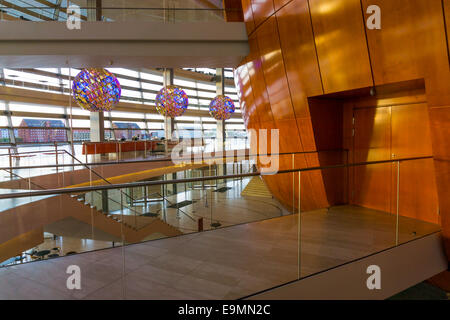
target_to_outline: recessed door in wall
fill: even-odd
[[[368,108],[354,109],[353,115],[354,119],[354,126],[353,159],[354,163],[360,163],[390,159],[391,145],[390,147],[391,135],[391,107],[382,107],[380,108]],[[392,164],[379,164],[358,166],[354,167],[353,184],[353,189],[351,195],[352,202],[358,205],[383,211],[389,212],[391,205],[391,184]]]
[[[400,162],[399,201],[399,211],[401,215],[434,223],[439,223],[437,190],[435,178],[433,158],[420,160],[404,161]],[[391,139],[391,151],[393,159],[432,156],[432,150],[429,121],[428,108],[426,104],[414,104],[394,106],[391,107],[391,126],[392,130]],[[397,171],[393,176],[394,191],[396,200],[396,183]],[[396,202],[393,200],[391,212],[396,213]]]
[[[427,105],[423,104],[407,104],[387,107],[357,108],[353,110],[354,123],[353,152],[353,159],[354,163],[384,160],[391,160],[427,156],[431,156],[432,152]],[[438,203],[433,163],[432,159],[400,161],[400,174],[399,211],[401,215],[436,223],[438,223],[437,207]],[[392,163],[358,166],[353,169],[353,185],[351,201],[354,204],[387,212],[396,213],[397,201],[397,162]]]

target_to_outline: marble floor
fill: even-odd
[[[395,216],[374,210],[351,206],[339,206],[333,208],[302,213],[299,239],[299,215],[290,215],[208,231],[149,241],[117,248],[107,249],[4,268],[0,268],[0,299],[237,299],[344,263],[395,246]],[[408,218],[399,217],[399,244],[440,230],[439,226]],[[70,265],[79,265],[81,272],[81,290],[68,290],[66,284],[69,274],[65,273]]]

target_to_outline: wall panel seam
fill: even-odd
[[[317,67],[318,65],[320,79],[322,90],[322,94],[326,94],[325,93],[323,82],[322,73],[320,65],[319,60],[315,38],[314,26],[313,26],[311,10],[310,4],[310,0],[306,0],[307,3],[310,20],[310,22],[313,38],[314,48],[316,59]]]
[[[371,56],[368,39],[366,23],[365,22],[365,14],[363,5],[362,1],[364,0],[360,0],[361,9],[363,25],[366,43],[367,50],[368,54],[369,62],[371,73],[372,81],[372,85],[375,86],[375,82],[373,69]]]
[[[258,58],[260,59],[261,63],[261,67],[262,77],[264,81],[264,90],[266,91],[269,108],[270,108],[271,120],[274,126],[276,125],[271,103],[268,90],[267,89],[267,82],[265,76],[263,59],[261,55],[261,51],[258,38],[258,35],[256,35],[256,44],[258,48]]]
[[[444,25],[444,29],[445,39],[447,46],[447,53],[449,64],[450,67],[450,54],[449,39],[449,35],[447,29],[447,22],[445,8],[445,4],[444,2],[445,0],[441,0],[442,6],[443,19]],[[450,0],[447,0],[448,1]]]
[[[283,50],[284,51],[282,47],[280,34],[278,22],[278,17],[279,16],[275,15],[276,24],[279,43],[280,45],[281,57],[283,64],[284,73],[286,80],[288,90],[289,94],[289,98],[291,102],[291,106],[294,117],[297,129],[297,133],[300,141],[301,146],[301,150],[304,150],[302,138],[300,132],[297,121],[296,122],[297,117],[295,111],[294,100],[293,102],[292,96],[291,89],[288,76],[287,77],[286,66]]]
[[[260,23],[257,26],[255,22],[255,26],[253,30],[248,36],[249,37],[258,30],[258,28],[264,24],[269,18],[275,15],[282,9],[290,3],[296,0],[291,0],[289,1],[278,9],[275,10],[275,7],[273,14],[270,15],[266,18]],[[252,15],[253,13],[253,8],[252,10]],[[253,16],[254,18],[254,15]]]

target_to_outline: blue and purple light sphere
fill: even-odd
[[[161,89],[159,93],[156,97],[156,106],[157,110],[161,115],[166,116],[173,118],[180,116],[187,110],[188,104],[188,97],[186,93],[181,89],[173,85],[169,85]]]
[[[231,98],[228,97],[223,95],[217,95],[211,102],[209,106],[209,108],[211,116],[217,120],[228,120],[235,111],[235,107],[234,103]]]
[[[73,81],[72,89],[74,98],[80,107],[81,107],[92,112],[107,111],[119,103],[121,95],[121,89],[120,84],[116,77],[113,74],[106,70],[101,68],[87,68],[80,71]]]

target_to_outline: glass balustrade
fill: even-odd
[[[95,276],[96,272],[90,262],[99,268],[103,266],[119,276],[116,280],[107,278],[105,288],[113,286],[118,298],[136,299],[142,292],[137,285],[145,285],[149,280],[164,291],[149,289],[146,293],[162,298],[187,297],[210,298],[241,298],[257,292],[309,276],[440,231],[436,209],[417,198],[426,186],[402,182],[402,175],[420,172],[432,164],[432,158],[426,157],[351,164],[345,151],[316,152],[272,155],[271,161],[279,164],[274,170],[263,157],[248,157],[225,159],[209,159],[169,173],[163,172],[132,182],[103,178],[108,172],[108,166],[89,166],[88,180],[76,188],[55,190],[38,189],[24,181],[17,190],[4,189],[0,196],[2,210],[0,218],[8,219],[8,225],[0,223],[2,266],[8,266],[62,257],[49,262],[61,265],[79,263]],[[88,276],[86,288],[96,287],[98,279]],[[18,245],[14,240],[25,234],[29,240]],[[14,245],[17,252],[11,254],[10,246]],[[94,292],[87,289],[83,294],[90,295]],[[88,255],[75,255],[84,252]]]
[[[118,22],[131,21],[176,23],[185,22],[217,22],[224,21],[226,17],[241,13],[241,8],[228,8],[225,10],[219,7],[215,8],[206,8],[199,5],[194,2],[182,1],[175,1],[161,2],[160,6],[149,7],[144,5],[140,6],[128,6],[124,1],[123,5],[118,6],[117,2],[107,1],[103,0],[100,8],[91,7],[86,1],[71,1],[70,6],[55,5],[49,5],[43,4],[36,6],[24,3],[20,3],[6,2],[0,3],[0,19],[6,21],[12,21],[16,20],[27,21],[66,21],[70,19],[83,22],[88,21]]]

